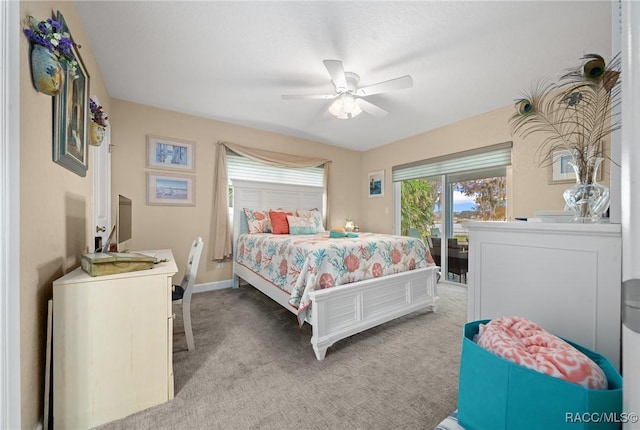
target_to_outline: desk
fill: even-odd
[[[53,419],[55,428],[90,428],[170,400],[174,395],[172,360],[173,315],[171,298],[172,276],[178,271],[171,250],[141,251],[169,261],[157,264],[151,269],[92,278],[79,267],[53,283]]]

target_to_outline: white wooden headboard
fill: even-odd
[[[323,200],[324,188],[320,187],[242,180],[232,180],[233,188],[233,246],[235,258],[236,241],[239,235],[248,232],[243,210],[244,208],[265,210],[281,208],[287,210],[318,208],[323,213]]]

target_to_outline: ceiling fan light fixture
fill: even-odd
[[[353,118],[362,113],[362,109],[357,105],[355,97],[351,94],[347,93],[343,93],[332,103],[329,109],[330,113],[339,119],[348,119]]]
[[[412,77],[407,75],[358,88],[360,77],[356,73],[345,71],[342,62],[338,60],[324,60],[323,62],[329,74],[335,90],[334,94],[283,95],[282,99],[315,99],[334,100],[328,109],[328,113],[339,119],[351,119],[363,112],[377,118],[385,117],[388,112],[371,102],[364,99],[372,95],[400,89],[411,88],[413,84]]]

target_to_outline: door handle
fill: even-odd
[[[640,333],[640,279],[630,279],[622,283],[622,323],[628,328],[636,333]]]
[[[104,226],[96,226],[96,233],[105,232],[106,232],[106,227]]]

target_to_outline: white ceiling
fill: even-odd
[[[607,58],[610,52],[611,3],[607,1],[517,1],[323,2],[293,1],[273,2],[165,1],[75,1],[111,97],[358,150],[366,150],[505,106],[540,78],[556,76],[566,68],[577,64],[583,54],[595,52]],[[390,113],[380,120],[364,113],[348,121],[325,116],[330,100],[282,100],[281,94],[303,94],[332,93],[334,89],[322,59],[341,59],[346,70],[360,74],[360,87],[408,74],[413,77],[414,87],[366,98]]]

